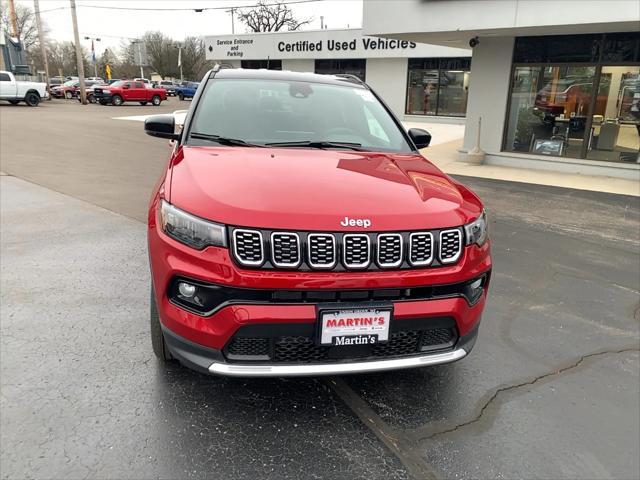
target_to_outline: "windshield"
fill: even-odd
[[[120,80],[119,80],[110,84],[109,86],[113,87],[117,87],[121,86],[124,82]]]
[[[196,133],[238,139],[254,144],[263,144],[290,142],[320,142],[349,143],[370,151],[411,152],[411,148],[390,115],[370,91],[358,86],[258,79],[219,79],[208,82],[196,110],[190,129],[191,134]]]
[[[79,81],[75,80],[69,80],[64,83],[65,86],[73,86]]]

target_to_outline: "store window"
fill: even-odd
[[[621,162],[640,162],[640,33],[586,35],[520,38],[516,40],[506,131],[503,147],[505,151],[564,157]]]
[[[428,58],[426,59],[409,59],[408,66],[408,85],[406,113],[412,115],[437,115],[465,117],[470,75],[470,58]]]
[[[241,68],[246,69],[263,69],[278,70],[282,70],[282,60],[272,60],[241,60]]]
[[[320,60],[315,60],[315,73],[320,74],[348,74],[355,75],[363,81],[366,81],[366,59],[322,59]]]

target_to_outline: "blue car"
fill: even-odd
[[[186,82],[186,83],[175,88],[176,94],[179,98],[182,101],[186,99],[190,99],[194,96],[197,89],[200,83],[192,82]]]

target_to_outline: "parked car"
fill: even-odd
[[[104,88],[108,87],[108,84],[104,82],[97,82],[88,88],[87,87],[86,92],[87,99],[90,103],[94,104],[98,102],[95,96],[95,89],[98,88]],[[81,101],[80,94],[75,94],[79,101]]]
[[[167,95],[170,96],[175,96],[176,94],[176,85],[171,81],[161,80],[163,81],[156,82],[155,87],[158,88],[163,88],[167,91]]]
[[[14,105],[18,104],[19,102],[23,101],[30,106],[37,106],[42,99],[48,98],[47,83],[41,82],[17,81],[13,73],[6,71],[0,71],[0,100],[5,100]]]
[[[492,265],[486,218],[482,202],[468,187],[449,177],[422,156],[419,149],[427,147],[432,137],[421,129],[402,130],[401,123],[366,84],[354,78],[279,71],[212,69],[206,76],[182,131],[176,132],[174,115],[156,115],[145,119],[146,134],[174,141],[171,157],[153,192],[148,214],[148,243],[151,271],[150,334],[155,355],[164,362],[175,358],[187,366],[207,373],[235,376],[280,376],[359,373],[433,365],[456,361],[468,355],[475,342],[488,292]]]
[[[175,90],[179,100],[184,101],[182,100],[193,98],[198,88],[199,83],[193,82],[184,82],[183,85],[177,86]]]
[[[97,83],[104,83],[104,79],[103,79],[100,77],[89,77],[85,80],[90,81]]]
[[[70,99],[75,96],[75,91],[79,84],[79,80],[69,80],[60,85],[58,85],[51,88],[51,95],[55,98],[63,98]]]
[[[50,77],[49,80],[48,84],[50,88],[55,86],[62,85],[66,80],[61,77]]]
[[[93,94],[96,100],[103,105],[109,104],[119,106],[126,102],[136,101],[145,106],[149,101],[155,106],[160,105],[162,101],[167,99],[167,93],[165,89],[147,88],[143,82],[127,80],[117,82],[105,87],[95,87]]]

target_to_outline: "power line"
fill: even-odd
[[[165,11],[169,12],[176,11],[190,11],[201,12],[209,10],[228,10],[231,8],[235,9],[254,8],[260,6],[259,4],[254,4],[250,5],[230,6],[206,7],[197,8],[199,7],[186,8],[182,7],[177,8],[137,7],[124,7],[109,5],[77,5],[78,8],[89,8],[111,10],[144,11],[152,11],[161,12]],[[324,1],[325,0],[287,0],[289,1],[261,4],[267,6],[286,5],[308,3]],[[62,8],[69,8],[67,7],[59,7]]]

